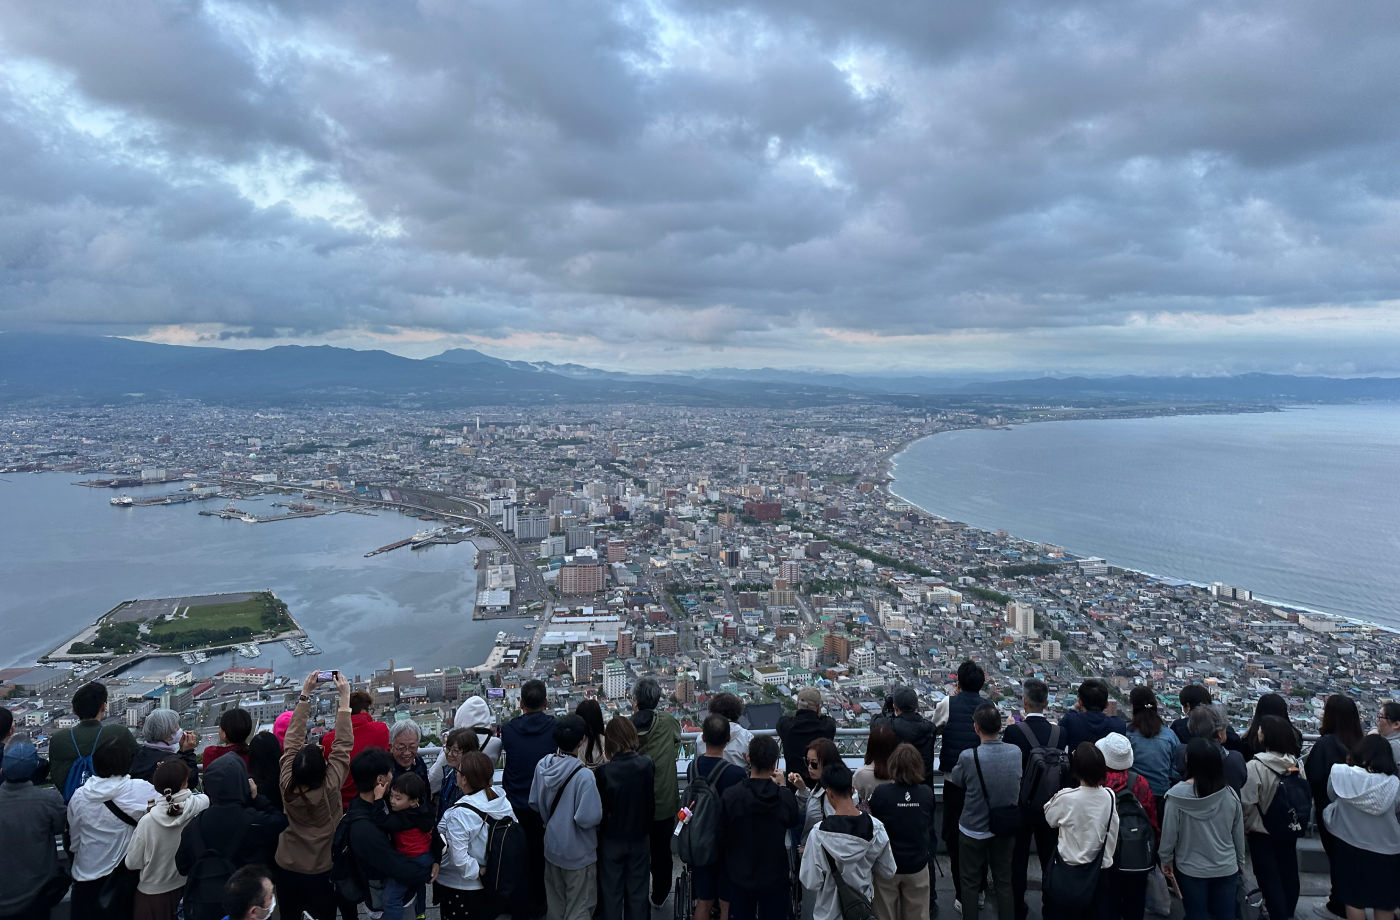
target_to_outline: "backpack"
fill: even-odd
[[[1124,788],[1116,792],[1116,806],[1120,822],[1113,868],[1121,872],[1136,873],[1148,872],[1156,866],[1157,846],[1156,834],[1144,807],[1133,792],[1139,775],[1129,770]]]
[[[206,846],[198,817],[191,826],[198,838],[200,854],[191,865],[183,895],[183,915],[186,920],[220,920],[227,914],[223,902],[223,891],[228,880],[239,867],[233,859],[237,854],[247,828],[246,824],[232,839],[225,848],[211,848]]]
[[[1043,814],[1046,803],[1059,791],[1070,786],[1070,762],[1068,753],[1059,747],[1061,734],[1060,726],[1052,725],[1048,742],[1042,745],[1026,721],[1017,724],[1030,743],[1030,752],[1023,771],[1018,801],[1022,807],[1034,813]]]
[[[838,907],[842,920],[876,920],[877,915],[871,901],[857,888],[846,881],[830,852],[823,847],[823,852],[827,859],[836,888]]]
[[[88,754],[82,754],[76,739],[74,729],[70,728],[70,738],[73,744],[76,757],[67,774],[63,794],[65,804],[69,802],[76,792],[94,773],[92,754],[96,750],[105,726],[100,726],[99,731],[93,742],[92,748]]]
[[[486,891],[497,896],[500,904],[508,907],[525,902],[529,887],[526,871],[528,861],[527,848],[523,829],[513,817],[497,817],[489,815],[468,802],[459,802],[451,808],[466,807],[481,817],[486,827],[486,857],[484,865],[486,873],[482,880]]]
[[[1266,766],[1264,767],[1279,777],[1279,784],[1268,809],[1261,816],[1265,828],[1272,838],[1281,840],[1296,839],[1308,833],[1312,809],[1312,796],[1310,786],[1297,769],[1281,773]]]
[[[351,825],[355,819],[350,813],[345,813],[335,829],[331,845],[332,862],[330,880],[337,895],[346,902],[353,903],[369,902],[371,898],[371,888],[368,877],[363,871],[354,855],[350,840]]]
[[[710,866],[718,861],[722,819],[720,797],[714,785],[720,775],[729,764],[722,760],[703,778],[695,777],[690,780],[681,798],[682,805],[690,809],[690,817],[681,825],[677,845],[677,853],[683,862],[692,867]]]

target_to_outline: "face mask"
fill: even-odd
[[[268,907],[264,908],[265,912],[263,916],[263,920],[268,920],[274,913],[277,903],[275,893],[273,894],[272,900]]]

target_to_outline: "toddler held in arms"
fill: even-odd
[[[434,819],[430,806],[428,787],[417,773],[405,772],[392,781],[388,796],[388,809],[376,815],[375,825],[391,835],[395,849],[400,853],[425,867],[432,865],[431,838]],[[404,906],[417,891],[410,892],[404,884],[390,878],[385,880],[383,915],[397,920],[402,917]]]

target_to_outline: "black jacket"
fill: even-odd
[[[955,766],[962,751],[978,746],[978,739],[973,726],[973,714],[976,708],[987,701],[978,693],[962,691],[950,697],[948,719],[942,730],[943,738],[939,761],[939,769],[945,774],[950,774]]]
[[[198,788],[200,779],[200,763],[193,751],[172,752],[143,744],[133,759],[129,774],[134,778],[150,781],[156,767],[160,763],[168,759],[178,758],[184,761],[190,770],[188,785],[191,790]]]
[[[1304,771],[1311,788],[1315,812],[1320,826],[1323,810],[1330,801],[1327,791],[1328,778],[1333,767],[1339,764],[1347,764],[1348,752],[1345,746],[1335,735],[1330,733],[1322,736],[1313,746],[1304,762]]]
[[[936,844],[934,829],[935,804],[933,791],[928,785],[922,784],[910,787],[886,782],[876,788],[868,804],[871,815],[883,823],[888,834],[898,874],[909,874],[921,871],[927,864]]]
[[[369,878],[391,878],[407,886],[426,884],[430,875],[430,868],[421,866],[396,850],[388,834],[376,827],[375,812],[382,810],[382,805],[369,803],[357,796],[346,811],[344,819],[349,822],[349,842],[351,851],[362,872]]]
[[[654,765],[650,757],[634,752],[624,752],[594,770],[602,805],[603,817],[600,831],[602,837],[617,840],[627,839],[638,840],[648,837],[654,816]]]
[[[1188,719],[1185,715],[1172,722],[1170,728],[1177,736],[1183,746],[1189,743],[1191,736],[1188,725]],[[1242,740],[1232,727],[1226,727],[1226,740],[1224,746],[1228,751],[1242,750]]]
[[[1005,728],[1002,734],[1002,741],[1015,745],[1021,751],[1023,771],[1027,764],[1033,747],[1047,746],[1056,724],[1047,718],[1037,716],[1026,718],[1022,723],[1014,723]],[[1022,724],[1028,728],[1037,741],[1033,746],[1022,727]],[[1058,740],[1061,750],[1065,747],[1065,732],[1061,729]]]
[[[726,790],[721,798],[723,813],[722,854],[730,883],[747,890],[789,886],[789,859],[786,841],[787,829],[802,825],[802,816],[793,791],[768,779],[748,778]]]
[[[935,741],[937,734],[937,727],[917,712],[904,712],[897,715],[880,717],[872,722],[872,728],[881,724],[890,725],[901,743],[909,743],[918,750],[924,762],[925,783],[931,783],[935,769]]]
[[[229,845],[241,834],[242,839],[234,853],[228,854],[235,865],[255,863],[271,866],[279,834],[288,826],[285,815],[273,809],[264,796],[252,797],[248,785],[248,775],[241,757],[225,755],[213,761],[204,773],[204,790],[210,799],[210,806],[183,829],[176,857],[176,867],[181,874],[188,875],[195,862],[207,850]]]
[[[501,734],[505,759],[502,775],[502,787],[518,815],[529,808],[528,799],[536,765],[544,757],[554,752],[553,731],[557,720],[543,711],[519,715],[503,726]]]
[[[804,761],[805,753],[810,742],[818,738],[835,739],[836,724],[833,719],[811,710],[798,710],[794,715],[781,717],[778,722],[777,731],[782,744],[786,772],[796,772],[807,778]]]

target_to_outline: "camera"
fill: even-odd
[[[317,678],[318,682],[329,682],[334,680],[338,675],[338,670],[326,670],[318,672]]]

